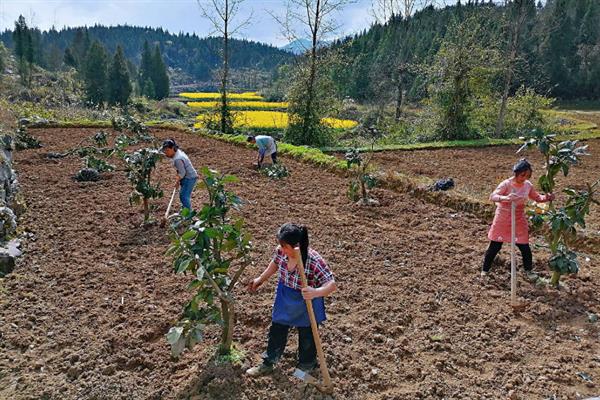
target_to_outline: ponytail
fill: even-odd
[[[307,227],[303,226],[301,226],[301,233],[300,246],[302,261],[304,266],[306,267],[306,265],[308,258],[309,239],[308,235],[308,231]]]
[[[309,240],[307,227],[291,223],[286,223],[280,227],[277,235],[277,239],[281,242],[288,244],[293,247],[298,246],[300,249],[302,261],[305,268],[308,258]]]

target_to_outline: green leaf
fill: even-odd
[[[229,183],[235,183],[239,182],[239,178],[233,175],[227,175],[223,177],[222,182],[226,184]]]
[[[198,232],[194,230],[187,230],[181,237],[181,239],[185,241],[189,241],[192,239],[196,238],[196,237],[198,234]]]
[[[198,268],[196,272],[196,277],[198,281],[202,281],[204,277],[205,272],[204,268]]]
[[[187,270],[190,264],[193,260],[191,257],[180,262],[177,268],[177,273],[179,273],[183,272]]]
[[[181,327],[177,326],[178,327],[171,327],[169,331],[166,335],[167,341],[170,345],[173,345],[178,342],[185,328]]]
[[[216,238],[221,236],[221,234],[218,229],[212,228],[205,228],[203,233],[208,237],[212,239],[212,238]]]
[[[187,287],[187,290],[191,290],[196,289],[202,286],[203,284],[203,282],[199,280],[194,279],[194,280],[189,283]]]

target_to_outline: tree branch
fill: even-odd
[[[228,291],[232,290],[235,286],[235,285],[240,278],[243,272],[247,267],[247,266],[251,264],[249,260],[245,260],[238,270],[234,275],[230,284],[228,288]]]
[[[224,301],[229,302],[231,301],[230,297],[222,291],[216,282],[212,277],[209,272],[205,269],[200,261],[199,257],[198,255],[194,255],[196,262],[197,266],[203,271],[205,276],[207,277],[213,288],[217,293],[219,298]]]

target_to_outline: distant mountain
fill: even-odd
[[[304,38],[300,39],[297,39],[280,48],[280,49],[296,55],[300,55],[309,50],[312,46],[312,41],[309,39]],[[319,43],[319,47],[326,47],[331,43],[324,41]]]
[[[90,41],[99,40],[112,54],[118,45],[122,46],[126,57],[136,65],[140,63],[143,45],[146,40],[153,46],[158,44],[168,67],[179,72],[179,76],[187,77],[186,81],[207,82],[213,80],[214,74],[220,66],[221,60],[219,53],[222,39],[217,37],[201,38],[194,34],[184,33],[173,34],[161,28],[122,26],[109,27],[97,25],[92,27],[74,28],[65,28],[61,30],[40,31],[36,29],[34,40],[42,55],[36,63],[51,70],[57,58],[62,62],[62,55],[67,47],[71,46],[78,31],[83,31]],[[291,53],[266,44],[250,41],[233,39],[230,43],[231,58],[230,65],[232,69],[240,71],[257,71],[262,75],[274,72],[279,65],[288,61],[294,57]],[[12,31],[0,32],[0,39],[9,48],[13,48]]]

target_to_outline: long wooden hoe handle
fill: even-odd
[[[172,195],[168,204],[168,206],[165,213],[164,217],[165,219],[168,218],[169,212],[170,212],[173,201],[174,200],[177,189],[177,187],[176,186],[173,190]]]
[[[511,306],[514,307],[518,305],[517,300],[517,284],[516,261],[516,222],[516,203],[511,201]]]
[[[326,388],[332,388],[331,378],[328,371],[320,337],[316,320],[311,300],[305,300],[308,311],[312,331],[315,344],[317,351],[321,373],[323,377],[323,386]],[[295,248],[298,260],[297,268],[300,275],[302,289],[307,287],[307,280],[302,259],[301,253],[299,248]]]

